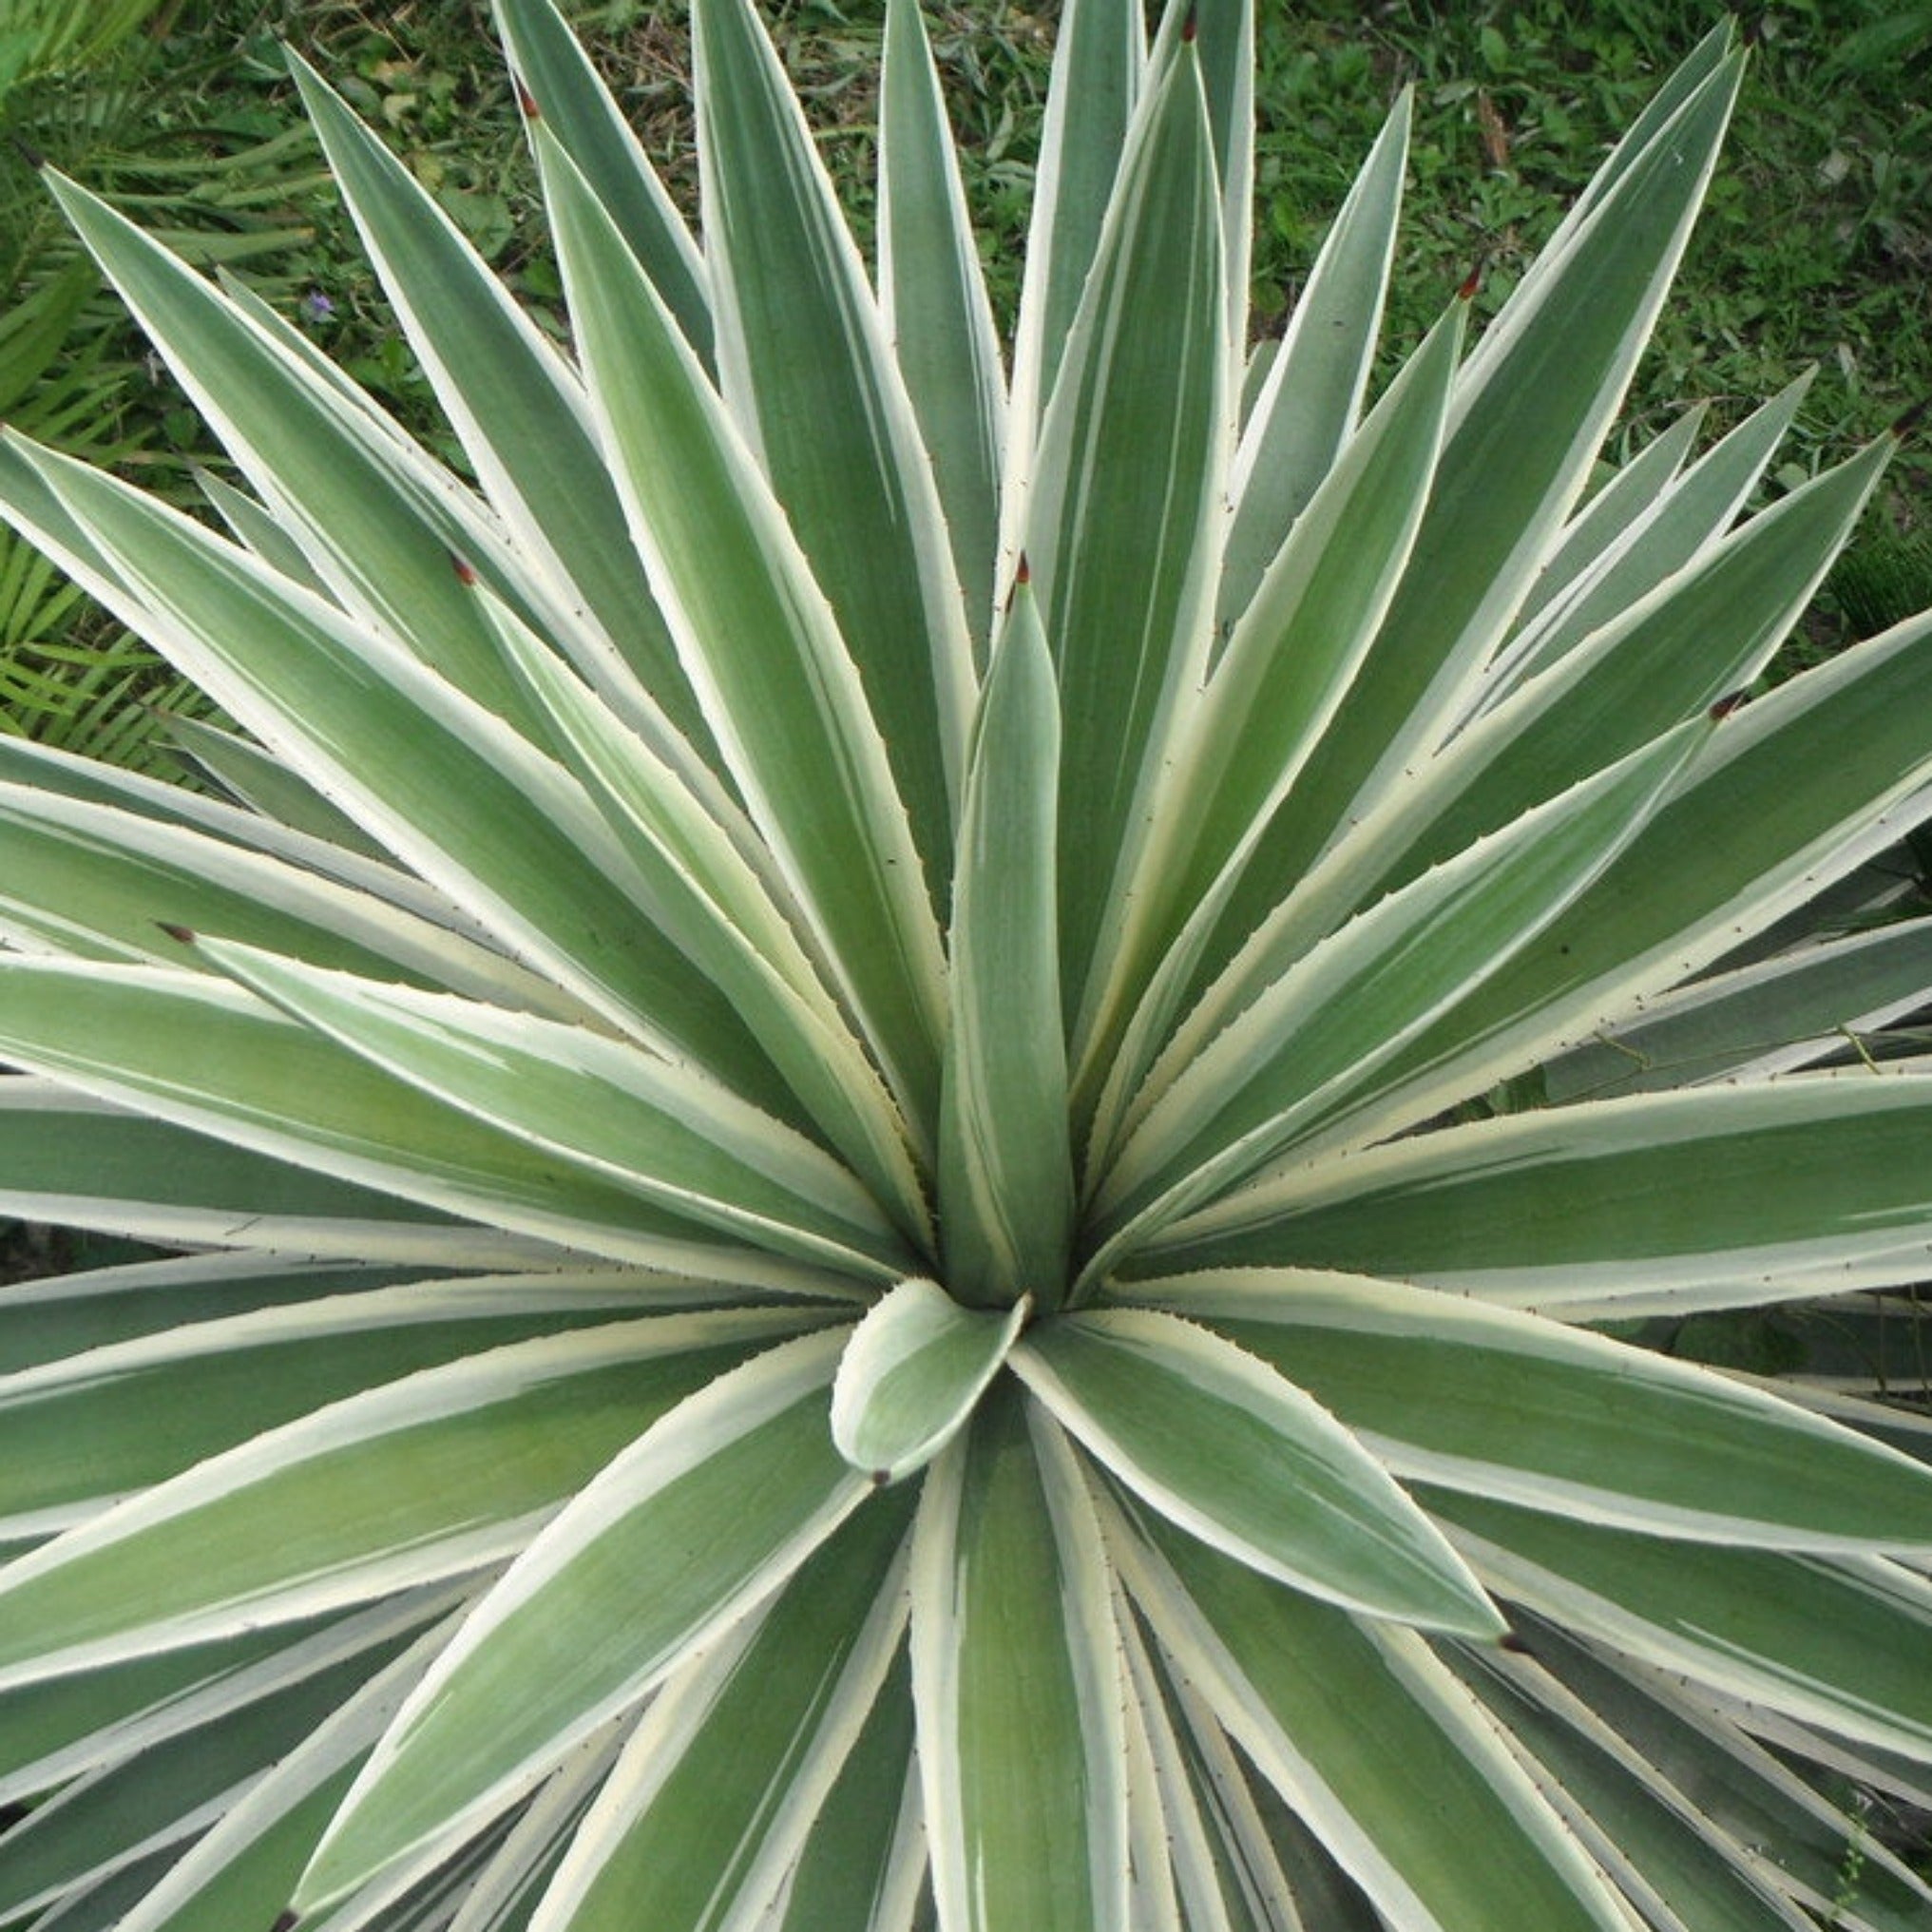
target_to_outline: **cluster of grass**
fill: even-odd
[[[56,76],[5,103],[13,132],[243,275],[296,316],[422,435],[443,447],[445,434],[299,127],[279,48],[284,39],[307,53],[379,124],[526,301],[563,327],[516,118],[481,0],[171,0],[93,81]],[[1774,488],[1883,431],[1932,392],[1932,10],[1885,0],[1785,0],[1750,22],[1758,47],[1724,172],[1628,411],[1625,437],[1641,442],[1694,399],[1711,403],[1713,430],[1811,366],[1817,373]],[[1670,67],[1717,17],[1699,0],[1513,0],[1442,11],[1415,0],[1260,9],[1257,329],[1280,326],[1323,231],[1399,86],[1415,89],[1412,186],[1389,336],[1403,351],[1473,268],[1483,274],[1482,307],[1497,304],[1597,160]],[[996,301],[1009,312],[1052,38],[1052,9],[979,0],[929,10],[985,234]],[[219,458],[100,294],[79,278],[67,284],[77,345],[3,405],[29,426],[89,371],[72,432],[97,453],[171,479]],[[788,0],[776,24],[834,170],[861,210],[870,191],[876,63],[884,0]],[[1808,642],[1827,649],[1932,598],[1932,452],[1906,448]],[[13,664],[14,722],[52,723],[21,701],[64,678],[88,703],[66,731],[107,745],[139,682],[128,647],[37,583],[16,597],[34,622],[0,617],[0,658]],[[572,9],[677,193],[693,189],[686,48],[678,9],[641,0],[578,0]],[[0,295],[15,305],[70,270],[16,154],[0,176]],[[17,674],[23,647],[40,652],[41,683]]]

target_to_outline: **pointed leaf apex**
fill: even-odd
[[[1932,413],[1932,397],[1922,399],[1906,408],[1889,427],[1889,434],[1897,443],[1903,443],[1911,439]]]
[[[10,133],[9,138],[12,145],[28,166],[38,172],[46,170],[48,164],[48,157],[17,133]]]
[[[1198,29],[1198,9],[1191,4],[1183,20],[1181,30],[1181,39],[1184,44],[1192,44],[1196,40]]]
[[[283,1911],[275,1922],[270,1932],[293,1932],[299,1922],[298,1914],[292,1909]]]
[[[1726,694],[1713,702],[1709,708],[1708,715],[1712,721],[1718,722],[1728,717],[1745,702],[1749,695],[1746,690],[1740,689]]]
[[[159,929],[169,939],[182,946],[194,946],[197,942],[198,936],[195,931],[184,926],[168,922],[157,922]]]
[[[450,559],[451,568],[459,583],[467,586],[473,586],[479,582],[477,573],[472,565],[464,558],[451,552]]]
[[[1457,298],[1464,302],[1472,301],[1481,291],[1484,271],[1484,264],[1480,258],[1472,267],[1457,289]]]
[[[538,103],[520,76],[512,76],[520,110],[526,120],[535,123],[543,118]]]

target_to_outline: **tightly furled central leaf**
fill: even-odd
[[[1479,291],[1463,290],[1368,408],[1408,124],[1399,100],[1277,345],[1248,351],[1253,0],[1176,5],[1149,44],[1138,0],[1067,0],[1014,341],[997,335],[918,7],[888,0],[876,260],[866,263],[749,0],[694,0],[701,244],[548,0],[498,0],[568,298],[568,354],[519,313],[430,197],[315,74],[299,75],[323,147],[475,479],[447,473],[262,304],[216,287],[74,183],[54,193],[247,479],[227,535],[10,432],[0,442],[0,510],[209,691],[239,730],[201,735],[220,799],[0,741],[1,1205],[183,1251],[0,1296],[0,1927],[411,1932],[1447,1932],[1917,1923],[1932,1894],[1845,1808],[1851,1786],[1922,1803],[1932,1752],[1932,1426],[1853,1391],[1889,1374],[1903,1296],[1832,1310],[1862,1356],[1847,1376],[1770,1385],[1642,1348],[1643,1320],[1903,1286],[1927,1272],[1932,1072],[1911,1036],[1865,1041],[1932,997],[1924,921],[1827,933],[1805,909],[1828,884],[1854,911],[1891,902],[1862,868],[1932,806],[1932,622],[1922,617],[1742,704],[1856,521],[1890,440],[1741,518],[1800,399],[1783,395],[1693,457],[1693,418],[1609,469],[1605,440],[1708,180],[1740,72],[1725,30],[1693,51],[1463,354]]]

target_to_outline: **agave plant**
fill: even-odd
[[[0,1133],[8,1209],[180,1251],[5,1293],[0,1418],[0,1925],[81,1928],[1070,1932],[1922,1926],[1932,1894],[1880,1840],[1870,1808],[1932,1793],[1932,1487],[1925,1422],[1837,1376],[1778,1386],[1638,1347],[1648,1320],[1868,1291],[1835,1318],[1872,1379],[1901,1287],[1926,1272],[1932,1072],[1846,1051],[1932,989],[1922,922],[1789,945],[1821,890],[1869,897],[1869,862],[1932,807],[1932,621],[1921,618],[1746,702],[1871,490],[1891,438],[1739,521],[1798,396],[1783,395],[1699,453],[1693,414],[1604,477],[1594,467],[1708,181],[1740,69],[1722,31],[1689,56],[1464,356],[1466,289],[1365,411],[1406,142],[1399,104],[1266,363],[1245,353],[1252,11],[1239,0],[1174,10],[1150,43],[1131,0],[1072,0],[1062,21],[1016,340],[999,344],[917,8],[891,0],[883,62],[878,250],[868,270],[749,0],[695,0],[701,250],[547,0],[499,0],[569,297],[571,354],[526,322],[431,201],[314,74],[300,81],[334,170],[474,470],[442,470],[270,310],[206,281],[72,183],[54,192],[249,479],[219,531],[15,436],[0,448],[0,508],[239,721],[202,744],[230,801],[0,742]]]

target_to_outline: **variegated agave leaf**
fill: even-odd
[[[0,509],[216,698],[240,731],[195,740],[227,801],[0,740],[0,1208],[178,1251],[0,1296],[0,1925],[258,1932],[1249,1932],[1906,1929],[1932,1903],[1866,1812],[1932,1793],[1932,1434],[1915,1412],[1872,1402],[1932,1246],[1932,1075],[1897,1021],[1932,998],[1926,927],[1846,917],[1885,896],[1872,861],[1932,809],[1932,620],[1919,618],[1742,705],[1857,518],[1888,449],[1868,450],[1740,522],[1797,392],[1697,454],[1694,417],[1602,480],[1598,457],[1712,168],[1741,65],[1720,30],[1672,78],[1471,349],[1465,296],[1371,396],[1408,120],[1398,103],[1264,378],[1247,379],[1250,0],[1176,6],[1150,42],[1128,0],[1064,7],[1018,328],[999,341],[919,10],[890,0],[881,86],[879,248],[864,261],[750,0],[693,0],[703,228],[692,234],[549,0],[498,0],[569,298],[568,354],[523,317],[430,198],[316,74],[300,81],[341,189],[469,462],[444,471],[271,312],[206,281],[73,182],[54,192],[247,480],[217,529],[11,435],[0,441]],[[1693,1316],[1856,1291],[1812,1382],[1756,1380],[1641,1346]],[[1842,934],[1798,947],[1812,903],[1831,889]]]

